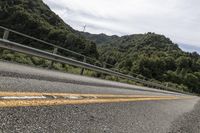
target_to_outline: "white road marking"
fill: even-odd
[[[11,100],[16,99],[17,100],[18,99],[22,100],[20,99],[46,99],[46,97],[44,96],[2,96],[4,97],[0,97],[2,99],[10,100],[9,99]]]
[[[80,99],[80,97],[74,96],[68,96],[69,99]]]

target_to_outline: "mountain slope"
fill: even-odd
[[[89,40],[93,41],[94,42],[100,46],[101,45],[108,44],[112,41],[119,38],[119,37],[115,35],[109,36],[105,34],[101,33],[102,34],[93,34],[85,32],[80,32],[82,36],[83,36]]]
[[[88,32],[85,36],[86,38],[91,39],[96,43],[99,48],[99,53],[101,56],[100,58],[106,62],[113,65],[125,73],[135,76],[135,74],[139,74],[141,78],[143,78],[160,81],[179,89],[200,93],[200,56],[196,52],[192,53],[183,52],[178,46],[178,45],[173,43],[170,39],[165,37],[165,36],[153,33],[139,34],[130,35],[126,36],[118,37],[111,39],[110,40],[111,36],[104,36],[100,43],[97,43],[100,41],[94,41],[100,39],[102,35],[94,35],[90,34],[88,38]]]
[[[75,32],[76,31],[69,26],[70,25],[65,24],[63,20],[53,12],[50,9],[47,5],[42,2],[42,0],[1,0],[0,3],[0,25],[10,28],[29,35],[48,41],[64,47],[92,57],[98,57],[98,55],[95,44],[88,41]],[[23,39],[19,37],[15,37],[15,39],[22,43],[23,43]],[[42,45],[40,44],[34,44],[37,45]]]

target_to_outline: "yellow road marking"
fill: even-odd
[[[119,98],[121,99],[93,99],[75,100],[67,100],[63,99],[45,100],[0,100],[0,107],[17,107],[34,106],[45,106],[60,105],[64,105],[81,104],[86,104],[103,103],[111,103],[126,102],[141,101],[158,100],[167,100],[180,99],[178,98],[133,98],[125,99]]]
[[[0,92],[0,95],[1,97],[6,96],[45,96],[43,95],[50,96],[76,96],[81,97],[79,96],[83,96],[86,98],[80,99],[75,99],[77,100],[69,99],[45,99],[29,99],[15,100],[17,99],[6,100],[4,99],[0,100],[0,107],[16,107],[35,106],[44,106],[63,105],[81,104],[85,104],[104,103],[109,103],[126,102],[141,101],[160,100],[170,100],[179,99],[192,98],[190,97],[183,97],[177,96],[179,97],[173,96],[158,96],[138,95],[121,95],[101,94],[81,94],[61,93],[48,93],[30,92]],[[93,98],[88,98],[91,97]]]
[[[4,92],[0,91],[0,96],[45,96],[43,95],[52,96],[76,96],[91,97],[89,96],[94,97],[172,97],[170,96],[164,96],[148,95],[127,95],[129,94],[125,95],[127,94],[122,95],[114,94],[83,94],[67,93],[52,93],[36,92]]]

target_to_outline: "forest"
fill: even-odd
[[[137,34],[119,37],[113,36],[108,36],[106,39],[106,35],[102,39],[102,34],[98,35],[86,34],[84,36],[89,39],[94,41],[97,45],[99,51],[100,59],[114,66],[120,70],[124,73],[129,74],[133,76],[137,75],[141,78],[147,79],[156,80],[182,90],[193,92],[200,93],[200,55],[196,52],[191,53],[182,51],[178,46],[178,44],[173,43],[171,40],[163,35],[161,35],[149,32],[145,34]]]

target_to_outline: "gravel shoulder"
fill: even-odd
[[[173,122],[172,121],[171,131],[168,133],[200,133],[200,101],[198,101],[198,102],[195,106],[193,110],[189,112],[182,115]]]

